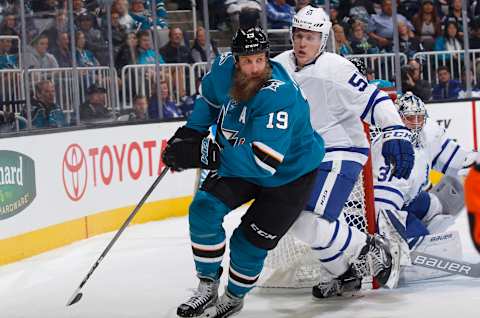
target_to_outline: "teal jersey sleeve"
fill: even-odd
[[[193,111],[189,118],[186,126],[201,132],[207,131],[210,126],[215,123],[223,103],[228,96],[229,91],[235,66],[233,56],[229,53],[225,53],[216,58],[212,65],[210,72],[207,73],[202,80],[200,88],[200,93],[195,102]]]

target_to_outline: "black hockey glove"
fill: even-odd
[[[162,160],[167,166],[176,171],[180,171],[191,168],[200,168],[210,170],[215,170],[219,168],[220,164],[220,148],[213,140],[209,138],[207,133],[202,133],[184,126],[178,129],[172,138],[168,141],[167,146],[162,155]]]

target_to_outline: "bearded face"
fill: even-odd
[[[246,102],[253,98],[256,94],[271,77],[272,72],[270,64],[268,63],[268,59],[265,53],[260,53],[254,55],[244,56],[240,56],[236,66],[233,83],[230,94],[233,99],[239,102]]]

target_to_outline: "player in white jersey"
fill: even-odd
[[[410,133],[404,126],[391,100],[386,94],[367,82],[365,78],[350,61],[336,54],[324,52],[330,31],[331,24],[323,9],[306,6],[294,16],[292,23],[292,34],[293,50],[287,51],[273,59],[280,62],[298,83],[306,96],[310,106],[312,125],[325,141],[326,155],[320,167],[315,187],[307,207],[292,229],[294,235],[311,246],[314,253],[334,279],[322,282],[313,288],[314,296],[323,298],[342,293],[346,288],[346,284],[359,288],[362,276],[374,275],[382,286],[395,287],[397,280],[397,246],[389,243],[379,236],[368,236],[356,228],[350,227],[343,221],[338,218],[368,157],[369,151],[369,143],[363,129],[363,121],[383,128],[383,156],[397,178],[408,178],[414,161]],[[373,264],[366,271],[361,269],[366,264]]]
[[[465,175],[468,168],[474,164],[475,152],[465,151],[454,141],[446,137],[445,132],[436,122],[428,117],[424,103],[416,96],[408,92],[396,100],[398,111],[404,123],[411,131],[415,154],[415,160],[410,179],[401,179],[394,177],[391,173],[391,168],[381,160],[382,139],[378,139],[373,142],[372,148],[375,206],[377,217],[377,224],[379,232],[386,237],[396,237],[401,244],[401,265],[410,266],[409,253],[411,249],[417,249],[432,254],[442,253],[443,257],[460,258],[458,246],[460,242],[456,233],[448,233],[444,232],[464,206],[463,186],[458,179],[458,175]],[[408,267],[402,268],[402,277],[406,280],[412,280],[429,278],[437,276],[441,272]],[[441,172],[445,175],[440,183],[430,190],[429,174],[432,169]]]

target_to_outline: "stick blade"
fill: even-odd
[[[76,292],[69,300],[66,306],[67,306],[67,307],[72,305],[80,301],[83,295],[83,293],[78,292],[78,293]]]

